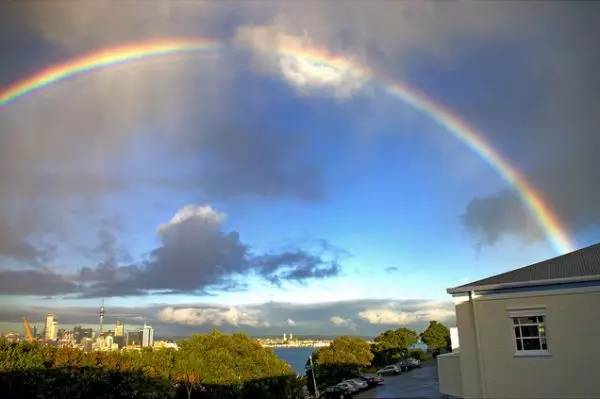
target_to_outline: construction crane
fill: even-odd
[[[28,342],[34,342],[35,340],[34,336],[33,336],[31,327],[28,321],[25,317],[22,317],[22,322],[25,335]]]

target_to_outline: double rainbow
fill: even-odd
[[[403,84],[382,79],[375,79],[390,95],[428,115],[472,150],[485,161],[508,183],[514,187],[550,241],[560,253],[570,252],[574,250],[574,246],[560,220],[534,186],[475,130],[453,113],[450,109],[439,104],[418,91]],[[176,38],[149,41],[108,48],[49,67],[0,91],[0,106],[5,106],[15,99],[67,78],[122,63],[193,51],[216,50],[223,46],[216,40],[200,38]],[[371,73],[369,69],[349,58],[331,53],[325,49],[289,43],[280,48],[272,50],[274,55],[282,57],[293,57],[317,66],[323,66],[332,70],[350,71],[361,77]]]

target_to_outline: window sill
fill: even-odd
[[[513,356],[516,357],[551,357],[552,355],[550,352],[546,351],[525,351],[521,352],[515,352]]]

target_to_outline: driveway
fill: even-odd
[[[376,387],[362,392],[354,397],[358,399],[375,398],[385,398],[389,399],[404,398],[430,398],[441,399],[442,397],[439,391],[437,371],[437,360],[425,362],[420,369],[419,368],[404,372],[397,376],[385,376],[384,383]]]

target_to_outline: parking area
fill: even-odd
[[[421,367],[408,371],[396,376],[386,376],[384,383],[374,388],[362,392],[353,396],[354,398],[365,399],[369,398],[378,399],[384,398],[388,399],[405,398],[430,398],[441,399],[442,397],[439,391],[437,371],[437,362],[434,360],[423,363]]]

